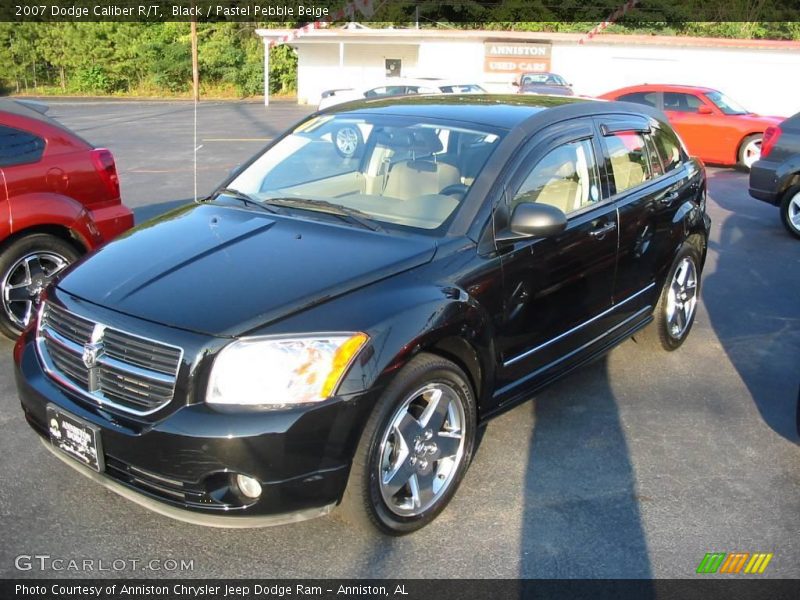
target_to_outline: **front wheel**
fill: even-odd
[[[2,293],[2,309],[0,313],[0,332],[10,338],[15,339],[29,323],[35,313],[40,293],[55,276],[80,256],[77,250],[67,242],[49,234],[32,234],[17,239],[2,251],[0,258],[0,293]]]
[[[781,219],[788,232],[797,238],[800,238],[800,185],[791,187],[786,193],[780,208]]]
[[[754,163],[761,158],[762,133],[747,136],[740,145],[738,159],[738,165],[741,169],[749,171]]]
[[[680,347],[688,336],[694,321],[700,288],[700,258],[696,250],[691,245],[687,244],[682,247],[673,263],[655,308],[652,323],[633,336],[636,342],[654,348],[672,351]]]
[[[349,481],[338,513],[347,523],[366,528],[376,527],[389,535],[403,535],[417,530],[429,523],[441,512],[453,496],[471,460],[476,434],[476,412],[474,394],[463,371],[449,360],[430,354],[419,354],[395,378],[377,404],[365,428],[353,461]]]

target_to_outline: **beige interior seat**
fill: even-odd
[[[579,185],[576,181],[567,179],[553,179],[545,184],[536,198],[536,202],[553,206],[558,208],[565,213],[569,213],[573,210],[576,196],[579,194]]]
[[[425,160],[416,160],[402,161],[392,166],[389,172],[383,195],[394,198],[406,200],[429,194],[437,194],[450,185],[460,183],[460,174],[456,166],[427,159]]]
[[[389,168],[382,194],[388,197],[406,200],[429,194],[437,194],[447,187],[461,182],[461,175],[457,167],[447,163],[440,162],[435,155],[443,149],[441,140],[433,129],[418,129],[395,133],[391,143],[397,148],[411,153],[412,159],[398,161]]]
[[[645,182],[645,172],[643,166],[628,159],[628,154],[621,155],[612,156],[611,160],[616,188],[618,192],[626,190]]]

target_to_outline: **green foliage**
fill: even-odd
[[[291,48],[287,46],[278,46],[270,50],[270,93],[287,93],[296,90],[297,82],[297,61],[296,52]]]
[[[82,67],[76,71],[74,80],[77,91],[99,94],[106,94],[111,92],[113,87],[110,79],[103,68],[97,65]]]
[[[98,94],[183,94],[191,89],[191,48],[189,23],[95,23],[79,22],[49,23],[6,23],[0,23],[0,93],[52,91]],[[424,4],[398,0],[384,5],[380,17],[385,23],[371,23],[372,27],[389,26],[409,26],[408,15],[416,16],[415,7],[420,5],[419,20],[421,27],[475,28],[501,30],[587,32],[597,23],[593,10],[608,14],[619,5],[619,0],[599,0],[588,5],[582,0],[564,0],[557,5],[547,0],[509,0],[501,5],[468,0],[437,8],[435,20],[426,15]],[[252,23],[222,22],[198,24],[200,78],[203,89],[243,96],[263,94],[263,45],[254,28],[293,28],[299,23]],[[800,23],[774,20],[766,22],[755,21],[765,0],[730,0],[731,6],[741,12],[751,10],[753,20],[746,22],[696,22],[687,20],[692,4],[704,0],[687,0],[683,3],[668,4],[672,12],[661,22],[645,22],[645,14],[633,11],[608,31],[615,32],[799,40]],[[297,53],[289,46],[279,46],[270,50],[270,93],[291,93],[296,90]],[[562,22],[564,11],[571,11],[572,18],[586,17],[581,22]],[[532,10],[541,20],[535,22],[521,21],[522,17],[531,18]]]

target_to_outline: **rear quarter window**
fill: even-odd
[[[5,167],[36,162],[41,159],[45,146],[45,140],[33,134],[17,129],[5,126],[0,126],[0,167]]]
[[[657,107],[657,96],[655,92],[636,92],[623,95],[617,98],[617,100],[639,104],[653,107]]]

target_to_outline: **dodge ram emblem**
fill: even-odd
[[[103,351],[103,345],[101,341],[96,343],[89,343],[84,346],[82,354],[82,360],[87,369],[92,369],[97,366],[98,360]]]

